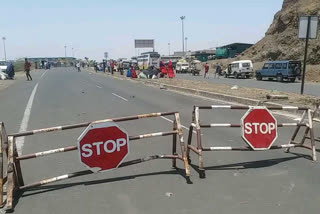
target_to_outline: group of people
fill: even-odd
[[[134,66],[130,66],[130,67],[127,72],[126,76],[130,78],[137,78],[138,77],[136,71],[135,67]]]
[[[166,77],[173,78],[175,77],[174,68],[173,70],[173,65],[172,61],[169,61],[168,66],[166,66],[161,60],[160,65],[160,70],[161,72],[160,77]]]
[[[216,67],[216,71],[214,75],[214,78],[218,78],[218,80],[221,73],[222,69],[220,65],[217,63],[215,67]],[[210,68],[208,63],[207,62],[204,66],[205,71],[204,76],[204,78],[208,78],[209,80],[209,70]]]

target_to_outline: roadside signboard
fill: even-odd
[[[107,60],[108,56],[108,52],[104,52],[104,58],[106,58]]]
[[[241,121],[242,133],[242,137],[249,146],[254,150],[266,150],[270,149],[270,148],[277,138],[278,134],[277,133],[277,121],[268,109],[264,107],[255,107],[248,110],[248,112],[242,117]]]
[[[307,38],[307,34],[308,24],[309,16],[301,16],[299,20],[299,34],[298,32],[299,39],[305,39]],[[309,36],[309,39],[316,39],[318,34],[318,27],[319,17],[317,16],[310,16]]]
[[[78,149],[80,158],[80,162],[89,167],[92,172],[98,172],[110,170],[118,167],[123,161],[129,153],[129,139],[128,134],[113,122],[104,122],[100,123],[96,123],[90,124],[80,136],[78,139]]]
[[[135,48],[154,48],[154,40],[152,39],[136,39],[135,42]]]

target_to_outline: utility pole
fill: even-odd
[[[187,43],[188,38],[186,36],[185,39],[186,52],[188,52]]]
[[[6,37],[2,37],[3,42],[4,52],[5,61],[7,61],[6,55],[6,51],[5,44]]]
[[[181,16],[180,18],[182,22],[182,51],[184,56],[184,50],[185,52],[184,45],[184,38],[185,40],[184,33],[184,22],[185,16]]]
[[[67,49],[66,51],[67,47],[65,44],[64,49],[65,47],[65,57],[67,57]]]
[[[170,43],[168,43],[169,57],[170,55]]]
[[[306,36],[305,46],[304,61],[303,66],[303,70],[301,86],[301,95],[303,95],[304,91],[305,78],[306,72],[307,55],[308,50],[308,46],[310,34],[310,28],[311,16],[308,16],[308,20]]]

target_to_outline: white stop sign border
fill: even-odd
[[[266,107],[262,106],[253,106],[255,107],[250,107],[250,108],[241,119],[241,135],[243,139],[252,149],[256,151],[260,151],[269,150],[276,140],[277,140],[278,136],[277,124],[277,120],[273,115]],[[274,139],[268,148],[255,148],[245,137],[245,132],[244,121],[247,116],[254,110],[256,110],[257,109],[263,109],[265,110],[271,115],[275,122],[275,125],[276,135]]]
[[[79,160],[81,164],[85,166],[93,172],[98,172],[99,170],[99,173],[103,172],[107,172],[118,168],[121,163],[126,159],[130,152],[129,141],[129,137],[128,133],[117,125],[116,123],[112,122],[101,122],[99,123],[91,123],[82,133],[78,138],[77,141],[78,150]],[[93,129],[104,128],[108,128],[111,127],[116,127],[126,134],[127,138],[126,140],[127,142],[128,153],[126,155],[119,163],[116,167],[111,169],[105,170],[100,171],[100,169],[99,167],[93,168],[90,167],[81,161],[82,159],[81,155],[80,142],[89,131]]]

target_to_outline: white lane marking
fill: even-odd
[[[128,100],[114,93],[111,94],[125,101],[129,101]]]
[[[33,103],[33,102],[38,86],[39,83],[37,83],[33,90],[31,94],[25,110],[22,121],[20,127],[19,132],[23,132],[27,130],[29,120]],[[19,137],[18,139],[17,137],[16,143],[19,156],[20,155],[22,154],[22,148],[24,144],[24,137]]]
[[[173,123],[174,121],[171,120],[163,116],[161,116],[161,118],[169,122]],[[183,128],[189,131],[189,128],[183,125],[181,125],[182,127]],[[196,131],[193,131],[193,133],[196,133]]]
[[[98,85],[96,85],[96,87],[102,89],[102,87]]]
[[[48,70],[47,70],[41,75],[40,79],[46,74]]]

